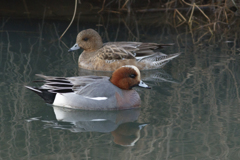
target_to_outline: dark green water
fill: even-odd
[[[139,23],[137,28],[133,24],[128,28],[122,23],[105,26],[96,26],[97,22],[93,24],[73,24],[70,30],[65,35],[61,41],[57,40],[67,26],[67,22],[34,21],[8,20],[3,19],[0,35],[0,159],[17,159],[29,159],[40,160],[61,159],[126,160],[158,160],[162,159],[177,160],[191,160],[240,159],[240,153],[240,74],[239,41],[230,37],[208,36],[197,41],[204,31],[197,33],[193,36],[187,33],[185,28],[177,30],[170,25],[141,26]],[[163,70],[146,71],[142,73],[144,81],[152,86],[151,90],[138,89],[142,100],[142,105],[140,109],[115,112],[103,112],[75,111],[52,107],[44,103],[42,99],[32,92],[23,87],[27,85],[38,85],[31,82],[36,79],[35,74],[39,73],[47,75],[62,76],[72,76],[93,74],[98,75],[110,75],[110,73],[79,70],[77,66],[77,60],[81,51],[74,53],[67,53],[68,48],[75,43],[75,37],[78,31],[86,28],[94,28],[99,32],[105,41],[137,41],[164,43],[175,43],[175,45],[164,50],[165,53],[183,52],[183,54],[166,65]],[[98,121],[89,121],[92,119],[98,119]],[[230,44],[225,41],[232,41]]]

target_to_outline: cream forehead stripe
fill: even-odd
[[[126,67],[134,69],[137,73],[137,79],[141,80],[140,79],[140,72],[138,68],[136,66],[132,65],[126,65],[121,67]]]

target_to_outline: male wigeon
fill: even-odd
[[[90,70],[113,71],[120,67],[124,65],[133,65],[137,66],[141,70],[145,70],[161,68],[167,63],[174,58],[180,55],[180,53],[178,53],[167,55],[160,52],[154,52],[154,50],[169,46],[174,44],[160,44],[154,43],[132,42],[109,42],[103,44],[101,36],[95,30],[91,29],[87,29],[82,31],[78,34],[76,39],[76,43],[73,47],[69,49],[69,52],[82,48],[84,50],[79,57],[78,62],[79,67]]]
[[[137,86],[145,88],[151,88],[143,82],[140,78],[140,73],[139,69],[135,66],[131,65],[125,65],[114,71],[111,77],[99,76],[90,76],[68,77],[67,78],[61,77],[55,77],[40,75],[36,75],[43,78],[45,83],[42,87],[33,87],[25,86],[36,93],[45,100],[45,102],[58,106],[63,106],[63,107],[79,109],[92,110],[118,110],[136,108],[140,106],[141,101],[139,95],[136,91],[131,88]]]

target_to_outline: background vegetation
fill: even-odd
[[[2,2],[1,8],[0,57],[0,142],[0,159],[127,159],[131,160],[139,159],[239,159],[239,102],[240,80],[239,51],[240,46],[239,39],[239,2],[235,1],[176,1],[130,0],[77,1],[77,7],[75,20],[69,29],[59,41],[62,34],[70,22],[74,12],[75,1],[36,1],[25,0]],[[32,81],[36,73],[43,73],[49,75],[67,76],[87,74],[77,70],[77,60],[78,54],[67,54],[67,49],[75,43],[75,35],[84,28],[94,28],[100,33],[104,41],[135,41],[175,43],[175,47],[169,47],[162,52],[166,53],[183,52],[181,56],[168,64],[163,68],[179,83],[172,83],[153,81],[154,88],[150,91],[140,91],[143,102],[140,115],[137,121],[138,123],[150,123],[141,130],[141,137],[134,147],[123,147],[114,143],[112,135],[108,133],[104,134],[96,132],[78,133],[73,133],[68,130],[56,129],[56,125],[63,124],[56,121],[52,108],[41,102],[40,98],[25,89],[23,85],[33,85]],[[55,123],[55,128],[51,126]]]

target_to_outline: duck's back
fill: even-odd
[[[76,90],[75,92],[80,95],[84,96],[93,97],[110,97],[114,95],[117,91],[120,94],[122,94],[122,89],[121,89],[114,85],[107,79],[104,79],[100,80],[96,81],[98,82],[93,82],[88,84],[79,90]]]

